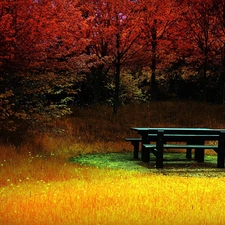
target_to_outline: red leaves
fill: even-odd
[[[216,2],[222,7],[216,7],[212,0],[188,0],[184,1],[164,0],[140,0],[136,1],[122,0],[73,0],[36,1],[30,0],[19,0],[15,1],[1,1],[0,6],[0,69],[10,73],[29,72],[24,82],[39,84],[29,92],[35,90],[41,94],[46,93],[46,89],[39,87],[44,84],[49,91],[62,84],[65,88],[69,84],[84,79],[84,75],[91,79],[90,83],[99,83],[104,84],[107,76],[117,74],[117,80],[119,84],[120,71],[124,68],[144,67],[148,66],[153,70],[149,75],[160,73],[181,59],[188,63],[193,62],[194,66],[199,65],[204,60],[207,52],[207,64],[211,58],[217,61],[225,40],[224,15],[225,9],[223,1]],[[38,70],[40,77],[34,78],[31,74],[35,74]],[[68,76],[60,76],[62,71]],[[42,73],[48,75],[43,80]],[[1,90],[2,94],[6,90]]]
[[[143,47],[151,45],[152,33],[152,29],[154,25],[154,21],[157,21],[156,37],[157,39],[158,56],[165,58],[168,47],[177,52],[175,46],[180,48],[181,52],[185,51],[187,42],[190,47],[194,33],[190,32],[190,28],[202,35],[204,33],[198,25],[202,18],[200,14],[195,14],[197,18],[191,18],[187,13],[187,7],[201,6],[202,0],[188,0],[188,5],[184,0],[182,4],[178,2],[162,0],[158,1],[151,1],[147,0],[135,1],[107,0],[103,1],[99,0],[83,1],[79,0],[75,1],[60,0],[50,1],[24,1],[20,0],[12,2],[4,1],[0,4],[0,46],[1,52],[0,59],[1,63],[3,58],[17,61],[17,70],[19,66],[24,69],[28,67],[32,68],[38,66],[49,68],[69,68],[73,64],[65,65],[70,61],[79,60],[79,56],[86,52],[87,55],[94,54],[100,59],[106,57],[113,59],[118,52],[118,36],[120,43],[119,51],[123,57],[126,53],[126,59],[135,57],[139,58],[143,56]],[[186,20],[182,20],[184,15],[189,16],[189,21],[194,20],[189,26]],[[221,29],[213,29],[212,32],[216,33],[222,37]],[[211,26],[216,26],[217,22],[210,21]],[[148,48],[149,55],[144,57],[151,57],[151,48]],[[203,1],[205,6],[212,1],[208,1]],[[182,36],[189,39],[189,41],[181,39]],[[217,49],[221,47],[214,41]],[[225,42],[221,38],[221,43]],[[196,49],[197,45],[192,47]],[[214,18],[218,15],[214,14]],[[191,24],[195,24],[193,28]]]

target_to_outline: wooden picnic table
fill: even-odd
[[[225,146],[225,129],[198,128],[178,128],[174,127],[168,128],[160,127],[156,128],[140,127],[132,127],[131,130],[136,131],[141,137],[142,148],[141,149],[141,157],[142,161],[146,162],[150,162],[150,151],[156,156],[156,168],[163,168],[163,155],[164,149],[175,148],[187,149],[186,156],[190,157],[191,151],[193,149],[195,149],[195,157],[196,161],[200,162],[204,162],[204,149],[210,149],[214,150],[217,154],[217,168],[224,168]],[[206,144],[206,141],[213,141],[218,144],[210,145]],[[186,142],[186,144],[179,144],[182,142]],[[173,142],[173,144],[168,144],[168,142]]]

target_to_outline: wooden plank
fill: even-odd
[[[174,142],[185,142],[199,140],[207,141],[212,140],[217,140],[219,139],[219,135],[202,135],[184,134],[164,134],[164,136],[163,138],[165,142],[173,141]],[[149,141],[156,141],[157,137],[157,135],[155,134],[149,134],[148,137]]]
[[[139,141],[139,142],[143,140],[140,138],[125,138],[126,141],[131,141],[129,142],[134,141]]]
[[[190,145],[180,144],[165,144],[164,143],[163,148],[171,148],[180,149],[178,148],[184,149],[188,149],[186,148],[193,149],[218,149],[218,146],[214,145],[192,145],[188,144]],[[144,147],[147,148],[156,148],[156,144],[144,144]]]
[[[218,146],[212,145],[195,145],[187,144],[189,145],[174,144],[164,144],[163,147],[166,148],[182,148],[187,149],[185,148],[196,149],[218,149]]]

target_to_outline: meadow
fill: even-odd
[[[12,145],[1,143],[0,166],[0,224],[5,225],[60,225],[88,225],[135,224],[139,225],[160,224],[193,224],[197,225],[210,224],[225,224],[225,201],[223,197],[225,181],[225,176],[211,177],[166,176],[161,173],[142,172],[134,170],[111,169],[82,165],[70,162],[69,158],[91,153],[132,152],[132,146],[124,141],[125,137],[134,135],[129,128],[135,126],[166,126],[223,128],[225,123],[225,106],[219,105],[214,105],[192,102],[154,102],[156,103],[135,104],[120,107],[118,114],[113,117],[111,108],[107,106],[95,106],[84,108],[75,107],[71,116],[55,121],[55,129],[49,130],[44,133],[35,132],[27,134],[26,141],[22,143],[19,149]]]

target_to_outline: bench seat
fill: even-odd
[[[172,141],[180,142],[187,142],[189,143],[195,141],[202,140],[203,137],[208,139],[211,140],[216,140],[218,139],[218,135],[204,135],[186,134],[164,134],[164,139],[165,143],[168,142],[174,142]],[[133,159],[139,159],[138,152],[139,154],[139,144],[142,140],[142,138],[136,137],[129,137],[124,139],[126,140],[124,141],[130,142],[134,147],[133,155]],[[148,142],[156,142],[157,138],[157,134],[148,134]],[[185,146],[187,146],[186,149],[187,149],[186,153],[186,157],[187,159],[191,159],[192,158],[191,153],[191,149],[196,149],[193,147],[188,147],[188,145]],[[184,146],[178,147],[178,145],[177,145],[173,147],[178,149],[180,148],[184,148]],[[168,145],[169,146],[164,148],[173,148]]]
[[[218,152],[218,146],[216,145],[203,145],[185,144],[163,144],[163,149],[167,149],[171,148],[172,149],[186,149],[188,150],[195,149],[196,159],[199,162],[204,162],[204,149],[211,149],[217,152]],[[146,151],[147,150],[146,154],[150,154],[150,152],[154,154],[156,157],[156,168],[162,168],[163,166],[163,154],[157,150],[156,145],[157,144],[142,144]]]
[[[186,148],[193,149],[210,149],[217,150],[218,148],[218,146],[214,145],[196,145],[186,144],[188,145],[182,144],[165,144],[164,143],[163,148],[167,148],[167,149],[171,148],[180,149],[188,149]],[[156,144],[144,144],[142,145],[146,148],[156,148]]]

